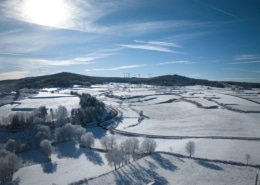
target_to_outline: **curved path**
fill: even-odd
[[[113,121],[118,118],[118,110],[113,108],[110,108],[114,110],[116,113],[115,117],[97,124],[97,126],[102,128],[103,129],[108,130],[112,133],[114,133],[126,136],[143,137],[157,139],[179,139],[177,140],[186,139],[219,139],[234,140],[238,140],[255,141],[260,141],[260,137],[243,137],[225,136],[173,136],[157,135],[145,134],[129,132],[124,131],[116,129],[112,126],[105,126],[101,124],[103,123],[107,123]]]
[[[260,138],[258,137],[242,137],[224,136],[173,136],[157,135],[145,134],[129,132],[118,130],[114,128],[110,128],[105,130],[110,130],[112,132],[123,135],[127,136],[144,137],[150,138],[163,139],[220,139],[237,140],[245,140],[260,141]]]

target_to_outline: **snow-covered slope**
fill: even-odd
[[[185,158],[172,156],[172,155],[156,153],[144,158],[137,161],[120,169],[94,179],[88,180],[87,185],[101,185],[99,184],[107,185],[144,185],[142,184],[164,185],[168,184],[173,185],[225,185],[247,185],[254,184],[256,175],[260,170],[256,168],[243,166],[239,166],[221,163],[217,163],[208,161],[200,160],[196,160]]]

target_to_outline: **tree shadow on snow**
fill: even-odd
[[[157,185],[166,184],[168,184],[168,181],[162,176],[161,176],[156,172],[148,167],[149,168],[145,168],[140,165],[139,165],[137,161],[135,161],[134,164],[130,164],[126,166],[114,171],[113,173],[115,181],[115,184],[121,185],[138,184],[147,184],[155,180]]]
[[[56,150],[58,158],[78,158],[80,155],[79,149],[76,146],[76,142],[72,141],[68,141],[70,142],[67,142],[56,145]]]
[[[177,169],[177,167],[171,163],[172,162],[167,159],[161,156],[161,154],[157,153],[153,154],[151,156],[152,160],[153,159],[163,168],[167,170],[173,171]]]
[[[40,149],[34,149],[36,150],[31,150],[23,152],[19,155],[23,160],[23,164],[25,165],[29,165],[42,163],[46,161],[46,157]]]
[[[201,160],[200,159],[197,163],[202,166],[207,168],[220,171],[224,169],[216,165],[206,161]]]
[[[94,137],[95,138],[99,139],[106,135],[107,130],[104,129],[99,127],[95,127],[93,128],[88,128],[87,131],[92,133]]]
[[[84,153],[87,159],[91,162],[96,165],[100,165],[100,166],[104,165],[104,163],[98,152],[94,151],[90,149],[81,149],[82,153]]]
[[[149,168],[149,169],[154,170],[156,170],[158,167],[153,163],[145,159],[143,160],[148,164]]]
[[[83,153],[89,161],[96,165],[100,165],[100,166],[104,164],[104,163],[101,157],[98,152],[94,151],[90,149],[84,148],[80,148],[76,147],[77,142],[73,141],[70,141],[68,142],[56,145],[56,150],[58,158],[75,158],[73,159],[79,158]]]
[[[52,173],[56,172],[57,168],[57,163],[55,162],[49,162],[41,164],[42,168],[43,168],[43,172],[46,173]]]

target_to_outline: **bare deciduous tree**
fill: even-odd
[[[195,152],[195,143],[192,141],[188,141],[190,142],[186,143],[185,150],[186,152],[189,156],[190,158]]]
[[[122,152],[116,147],[113,148],[106,153],[105,156],[107,160],[109,165],[112,166],[114,166],[115,170],[117,169],[117,164],[120,168],[120,164],[124,161],[124,156]]]
[[[150,154],[155,151],[155,150],[157,146],[156,142],[154,140],[150,139],[147,139],[147,138],[142,142],[141,147],[140,149],[143,154]]]
[[[109,150],[116,147],[117,145],[115,138],[112,136],[105,136],[101,138],[100,142],[103,147],[107,150]]]

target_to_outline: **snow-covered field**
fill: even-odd
[[[259,169],[248,167],[241,166],[237,166],[226,164],[200,160],[193,160],[186,158],[177,157],[165,154],[160,154],[156,153],[142,159],[122,168],[95,179],[89,180],[87,184],[89,185],[110,184],[133,184],[137,185],[148,184],[170,184],[187,185],[194,184],[205,185],[234,184],[239,185],[254,184],[256,174],[259,173]]]
[[[69,112],[74,108],[78,108],[79,106],[79,99],[77,96],[73,96],[68,94],[55,93],[45,92],[40,92],[37,95],[20,101],[16,101],[15,104],[10,105],[10,104],[5,105],[1,107],[0,108],[0,116],[2,117],[7,116],[12,113],[14,113],[18,111],[32,111],[32,110],[41,106],[46,106],[47,109],[57,109],[59,105],[65,106]]]
[[[157,144],[156,151],[169,152],[185,155],[185,144],[191,140],[195,142],[196,148],[194,157],[216,160],[231,161],[245,163],[245,155],[249,153],[251,157],[249,163],[253,165],[260,165],[260,115],[259,90],[246,91],[238,93],[227,89],[209,88],[201,86],[178,87],[172,88],[119,84],[105,84],[86,88],[62,89],[59,93],[41,92],[32,98],[21,100],[17,104],[0,107],[0,116],[5,116],[16,111],[24,111],[44,105],[48,108],[56,108],[60,105],[66,106],[68,111],[79,106],[79,98],[70,95],[70,91],[84,92],[95,96],[106,104],[120,110],[123,114],[122,118],[114,125],[116,130],[137,134],[133,136],[108,131],[101,128],[92,128],[86,129],[94,133],[96,141],[95,147],[101,148],[99,141],[103,135],[114,135],[118,143],[130,137],[137,137],[141,142],[145,134],[156,135],[155,140]],[[34,156],[40,156],[39,151],[21,154],[25,165],[32,164],[24,167],[15,173],[13,180],[19,180],[19,184],[66,184],[89,178],[93,180],[88,180],[88,184],[147,184],[154,181],[160,184],[191,184],[195,182],[199,184],[254,184],[255,173],[260,173],[259,169],[249,167],[195,160],[163,154],[154,154],[141,159],[116,171],[108,165],[103,153],[95,151],[79,148],[77,144],[68,143],[56,145],[58,153],[52,155],[52,163],[46,161],[43,156],[38,159]],[[143,111],[143,121],[138,121],[139,111]],[[181,136],[182,139],[165,138],[164,136]],[[1,136],[1,141],[7,141],[5,137]],[[203,105],[198,107],[196,103]],[[105,96],[107,92],[109,97]]]
[[[20,185],[36,184],[40,184],[44,185],[49,184],[59,184],[61,185],[71,183],[77,181],[81,179],[95,177],[113,170],[107,163],[107,161],[104,156],[104,153],[82,148],[79,148],[79,146],[73,142],[66,142],[68,143],[59,144],[55,147],[57,153],[51,156],[52,160],[51,162],[47,161],[46,157],[42,155],[42,151],[32,151],[28,152],[21,157],[24,159],[25,164],[30,163],[30,159],[33,160],[37,159],[37,164],[26,166],[22,168],[13,176],[13,181],[18,180]]]

